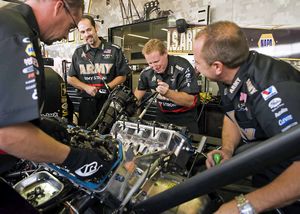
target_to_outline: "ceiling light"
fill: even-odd
[[[140,38],[149,40],[151,38],[147,37],[146,37],[134,34],[127,34],[128,36]]]

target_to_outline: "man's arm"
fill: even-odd
[[[125,82],[126,80],[126,76],[119,76],[115,77],[112,81],[107,84],[111,90],[112,89],[116,87],[116,86],[121,84]]]
[[[97,87],[88,85],[88,84],[81,82],[77,77],[73,76],[68,76],[67,78],[67,82],[74,87],[80,90],[84,90],[87,93],[92,96],[95,96],[98,91]]]
[[[232,156],[232,153],[233,155],[235,149],[238,145],[240,143],[241,137],[239,129],[235,123],[226,116],[224,116],[222,132],[222,148],[221,150],[227,153]]]
[[[257,212],[260,213],[264,211],[284,206],[291,203],[300,198],[300,184],[299,179],[300,165],[300,161],[296,161],[290,166],[280,175],[271,183],[250,193],[245,196],[249,201]],[[234,200],[222,205],[216,214],[238,214],[237,203]]]
[[[222,161],[225,161],[232,157],[233,154],[235,149],[238,145],[241,139],[240,133],[238,128],[235,123],[230,120],[227,116],[224,116],[222,131],[222,146],[221,150],[214,150],[208,153],[207,156],[206,164],[207,168],[209,168],[215,165],[213,158],[213,155],[217,153],[221,154],[222,158]]]
[[[142,99],[146,92],[145,90],[141,90],[135,89],[135,90],[134,94],[138,101],[140,101]]]
[[[195,96],[187,93],[185,92],[179,92],[174,90],[170,90],[170,88],[164,96],[169,99],[173,102],[177,104],[182,106],[189,107],[193,106],[195,101]]]
[[[39,162],[49,162],[61,164],[65,160],[68,155],[70,151],[69,147],[57,141],[29,122],[1,128],[0,129],[0,149],[14,156],[21,158]]]

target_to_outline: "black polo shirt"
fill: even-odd
[[[263,141],[279,133],[284,132],[300,123],[300,98],[299,94],[300,88],[300,72],[298,71],[288,63],[251,51],[247,60],[240,68],[233,81],[233,85],[226,85],[219,83],[221,98],[222,102],[221,106],[227,116],[239,126],[241,135],[245,142],[258,141]],[[300,160],[300,155],[289,160],[284,161],[263,171],[253,176],[255,186],[261,186],[270,182],[289,166],[294,160]]]
[[[39,46],[39,29],[31,7],[25,4],[16,4],[10,3],[0,9],[0,36],[0,92],[1,99],[0,108],[0,127],[30,121],[39,118],[39,103],[43,102],[39,98],[41,95],[42,81],[44,77],[43,72],[43,65],[42,58]]]
[[[100,38],[101,42],[100,46],[97,48],[92,48],[87,44],[82,45],[76,49],[72,57],[72,63],[68,75],[77,77],[80,81],[90,85],[95,86],[102,90],[102,93],[107,93],[103,81],[108,83],[118,76],[125,76],[130,73],[130,69],[120,47],[105,41],[104,39]],[[89,95],[83,91],[82,96],[89,97]]]
[[[164,97],[160,95],[157,96],[157,106],[159,110],[157,113],[157,119],[162,122],[166,122],[173,123],[176,125],[184,126],[188,127],[191,132],[196,133],[198,132],[197,115],[197,106],[199,94],[199,87],[198,87],[196,74],[191,64],[185,59],[181,57],[169,55],[168,58],[168,65],[165,72],[161,74],[156,73],[151,67],[148,67],[141,72],[140,77],[138,83],[138,90],[146,90],[150,89],[154,92],[157,86],[157,78],[168,84],[170,89],[181,92],[185,92],[189,94],[194,95],[194,102],[191,107],[187,107],[179,105]]]
[[[221,83],[219,85],[222,102],[222,107],[227,116],[238,123],[243,139],[248,142],[251,141],[264,140],[284,131],[300,123],[300,98],[298,94],[300,90],[300,72],[287,63],[255,52],[250,52],[248,59],[240,68],[233,81],[232,85],[227,86]]]
[[[42,92],[44,88],[44,82],[43,63],[39,45],[39,28],[31,7],[25,4],[16,4],[10,3],[0,8],[0,67],[0,94],[1,98],[0,107],[0,127],[11,125],[34,120],[40,118],[40,107],[43,102],[40,98],[43,97]],[[4,172],[14,166],[18,159],[6,154],[0,150],[0,173]]]

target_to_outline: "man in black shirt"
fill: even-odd
[[[27,0],[25,3],[19,4],[10,3],[0,8],[0,46],[2,51],[0,53],[0,90],[1,96],[0,113],[0,168],[4,170],[8,163],[1,160],[8,160],[8,154],[16,157],[39,162],[50,162],[64,165],[72,172],[84,178],[102,173],[102,169],[106,169],[106,163],[98,153],[92,150],[71,148],[64,144],[59,142],[40,129],[41,124],[40,117],[44,101],[44,70],[43,61],[39,45],[40,40],[49,45],[54,42],[67,37],[70,29],[75,28],[83,13],[83,2],[76,0],[49,0],[45,1]],[[85,166],[92,164],[97,166],[91,169],[85,174],[81,171]]]
[[[87,43],[77,48],[74,53],[72,59],[72,63],[68,75],[68,83],[82,91],[81,95],[82,97],[79,109],[79,119],[78,124],[81,126],[87,126],[91,125],[99,113],[111,90],[118,85],[123,83],[130,71],[130,69],[120,47],[116,45],[107,42],[103,39],[98,37],[94,19],[88,15],[84,15],[78,25],[79,30],[83,38]]]
[[[188,127],[189,131],[193,133],[198,133],[197,114],[197,106],[199,90],[197,82],[197,78],[193,67],[187,60],[181,57],[168,55],[163,42],[157,39],[150,39],[145,45],[143,49],[143,53],[149,66],[142,71],[138,83],[138,87],[134,93],[139,101],[145,94],[146,90],[150,89],[159,93],[157,97],[157,105],[158,109],[157,114],[157,121],[167,123],[172,123],[176,125]]]
[[[250,143],[254,141],[264,141],[299,124],[300,120],[300,99],[299,95],[300,87],[300,72],[287,63],[250,50],[245,36],[241,29],[236,24],[226,21],[220,21],[207,26],[196,35],[194,46],[194,53],[196,69],[209,79],[218,82],[221,96],[221,105],[225,114],[222,132],[222,148],[208,153],[206,164],[208,168],[214,166],[213,155],[218,152],[225,161],[232,157],[235,150],[242,140],[246,143]],[[287,214],[300,213],[300,206],[296,203],[286,206],[300,197],[300,184],[298,176],[300,171],[300,156],[287,160],[253,175],[253,184],[260,189],[243,196],[239,196],[236,201],[232,201],[223,205],[216,213],[220,214],[249,213],[261,212],[278,207],[287,206],[281,209]]]

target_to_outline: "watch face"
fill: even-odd
[[[251,204],[247,203],[245,203],[245,204],[239,207],[240,213],[241,214],[255,214],[255,212]]]

